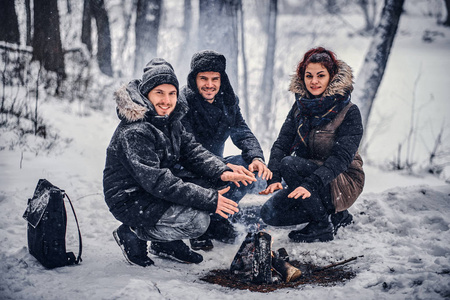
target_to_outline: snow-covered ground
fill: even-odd
[[[289,229],[267,228],[274,239],[274,249],[285,247],[292,258],[323,265],[357,256],[357,261],[348,264],[358,275],[349,282],[332,287],[304,286],[299,289],[285,289],[266,294],[230,289],[200,281],[201,277],[211,270],[228,268],[240,244],[227,245],[216,242],[213,252],[203,253],[205,261],[198,265],[187,265],[155,258],[155,266],[144,268],[127,265],[111,233],[119,224],[110,214],[103,200],[101,178],[106,147],[117,121],[98,112],[82,117],[75,115],[76,106],[52,101],[42,107],[54,126],[61,128],[60,136],[73,138],[72,143],[59,154],[38,155],[28,152],[0,151],[0,242],[0,298],[5,299],[292,299],[304,298],[321,299],[327,297],[335,299],[372,299],[432,299],[450,297],[450,219],[450,187],[431,175],[413,177],[394,173],[388,173],[367,166],[367,183],[364,193],[350,210],[356,223],[340,230],[334,241],[328,243],[298,244],[289,242],[287,235]],[[56,185],[66,190],[74,203],[83,236],[83,261],[80,265],[49,270],[45,269],[27,252],[26,223],[21,217],[26,207],[27,198],[32,196],[34,188],[39,178],[46,178]],[[69,219],[68,231],[69,249],[77,252],[77,238],[73,219]],[[245,205],[253,205],[264,202],[265,196],[249,195],[241,203]]]
[[[444,180],[428,174],[410,175],[404,173],[383,171],[373,165],[385,165],[386,161],[396,154],[396,147],[407,136],[410,112],[397,118],[398,111],[411,110],[411,99],[415,94],[417,112],[420,122],[416,136],[422,143],[416,148],[416,154],[422,154],[430,148],[441,123],[448,122],[449,101],[446,97],[450,83],[448,73],[450,42],[450,30],[436,25],[436,19],[424,16],[423,7],[411,12],[411,6],[421,1],[406,1],[409,5],[406,14],[402,16],[399,31],[374,110],[373,124],[385,124],[368,130],[373,147],[368,149],[372,165],[366,164],[366,185],[363,193],[351,209],[355,223],[339,231],[334,241],[327,243],[297,244],[290,242],[286,236],[291,228],[267,228],[274,239],[274,249],[285,247],[292,259],[324,265],[356,256],[357,260],[348,264],[356,273],[356,277],[348,282],[331,287],[305,285],[297,289],[284,289],[266,294],[230,289],[198,280],[211,270],[228,268],[240,244],[227,245],[216,242],[214,250],[203,254],[205,261],[198,265],[186,265],[154,257],[155,266],[144,268],[127,265],[111,233],[119,224],[108,211],[102,192],[102,175],[107,145],[118,121],[112,104],[104,111],[91,111],[78,102],[70,103],[51,99],[41,104],[40,112],[52,132],[57,132],[61,139],[49,154],[43,150],[41,138],[27,137],[27,147],[16,146],[8,148],[19,139],[14,132],[0,132],[0,155],[0,299],[302,299],[450,299],[450,185]],[[74,203],[83,236],[83,261],[80,265],[48,270],[43,267],[27,252],[26,221],[22,219],[28,198],[32,196],[36,183],[41,177],[66,190]],[[292,99],[286,91],[289,77],[302,52],[313,46],[322,45],[330,47],[357,71],[370,40],[350,37],[345,30],[330,34],[317,35],[316,26],[296,29],[295,16],[284,16],[279,18],[280,34],[276,71],[282,72],[275,85],[282,100],[276,112],[278,127],[284,119]],[[77,237],[73,220],[69,211],[68,241],[70,251],[77,251]],[[248,195],[242,200],[241,205],[256,205],[264,202],[268,196]],[[425,30],[438,32],[433,43],[424,43],[421,38]],[[358,28],[355,17],[348,17],[348,21]],[[258,72],[254,61],[249,71],[254,74]],[[307,44],[302,43],[309,34],[313,37]],[[414,82],[419,77],[416,93]],[[231,153],[237,151],[230,147],[226,150]]]

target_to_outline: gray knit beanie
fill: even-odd
[[[145,66],[141,84],[139,85],[139,89],[142,95],[146,97],[151,90],[157,86],[163,84],[172,84],[177,90],[177,95],[179,91],[179,84],[173,68],[171,64],[161,58],[154,58]]]

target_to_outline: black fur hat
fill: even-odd
[[[191,72],[196,75],[200,72],[218,72],[224,75],[226,67],[226,60],[225,56],[217,52],[210,50],[204,50],[194,54],[191,60]]]
[[[187,82],[187,86],[197,94],[200,95],[196,82],[196,77],[198,73],[203,72],[217,72],[221,74],[221,84],[219,94],[224,96],[224,101],[230,104],[236,102],[236,97],[235,95],[227,74],[225,70],[226,68],[226,60],[225,56],[219,53],[212,50],[203,50],[194,54],[191,60],[191,69],[188,75]]]

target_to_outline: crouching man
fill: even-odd
[[[150,61],[144,69],[142,80],[136,79],[120,89],[115,94],[118,115],[121,121],[116,130],[107,149],[106,162],[103,174],[103,184],[105,200],[113,216],[123,223],[112,233],[128,262],[145,267],[153,264],[147,253],[147,241],[151,241],[149,252],[158,256],[171,258],[185,263],[200,263],[203,259],[201,255],[191,250],[182,240],[195,238],[204,234],[210,224],[210,213],[216,213],[224,218],[238,212],[237,203],[222,196],[228,189],[218,189],[225,186],[224,181],[256,181],[254,177],[244,174],[235,173],[218,158],[196,142],[192,134],[186,132],[180,121],[188,109],[182,102],[177,103],[178,89],[178,81],[171,65],[163,59],[157,58]],[[174,165],[181,165],[199,178],[185,179],[175,173]]]

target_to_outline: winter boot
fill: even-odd
[[[340,227],[344,227],[352,223],[353,223],[353,216],[347,211],[349,210],[345,210],[331,215],[331,221],[333,225],[334,229],[334,233],[336,236],[337,231]]]
[[[194,239],[190,239],[190,244],[192,249],[197,251],[198,250],[209,251],[213,249],[214,247],[214,246],[211,240],[203,235],[199,237]]]
[[[131,230],[129,226],[122,224],[116,229],[113,233],[114,238],[121,249],[126,260],[131,264],[139,265],[140,266],[145,267],[155,264],[147,255],[147,242],[138,238],[135,233]]]
[[[325,242],[333,240],[334,236],[334,228],[331,222],[331,218],[326,211],[321,199],[317,196],[313,195],[306,199],[302,200],[311,220],[304,228],[300,230],[296,230],[289,233],[289,238],[295,242],[302,242],[309,243],[318,241],[319,242]]]
[[[329,218],[324,219],[326,220],[320,221],[312,221],[301,230],[295,230],[290,232],[288,236],[292,241],[297,242],[303,242],[307,243],[318,242],[327,242],[333,240],[333,236],[334,230],[333,226]]]
[[[188,246],[181,240],[175,240],[177,241],[165,242],[152,242],[150,248],[150,253],[161,257],[166,258],[172,259],[184,263],[195,263],[197,264],[203,261],[202,255],[190,250]]]

